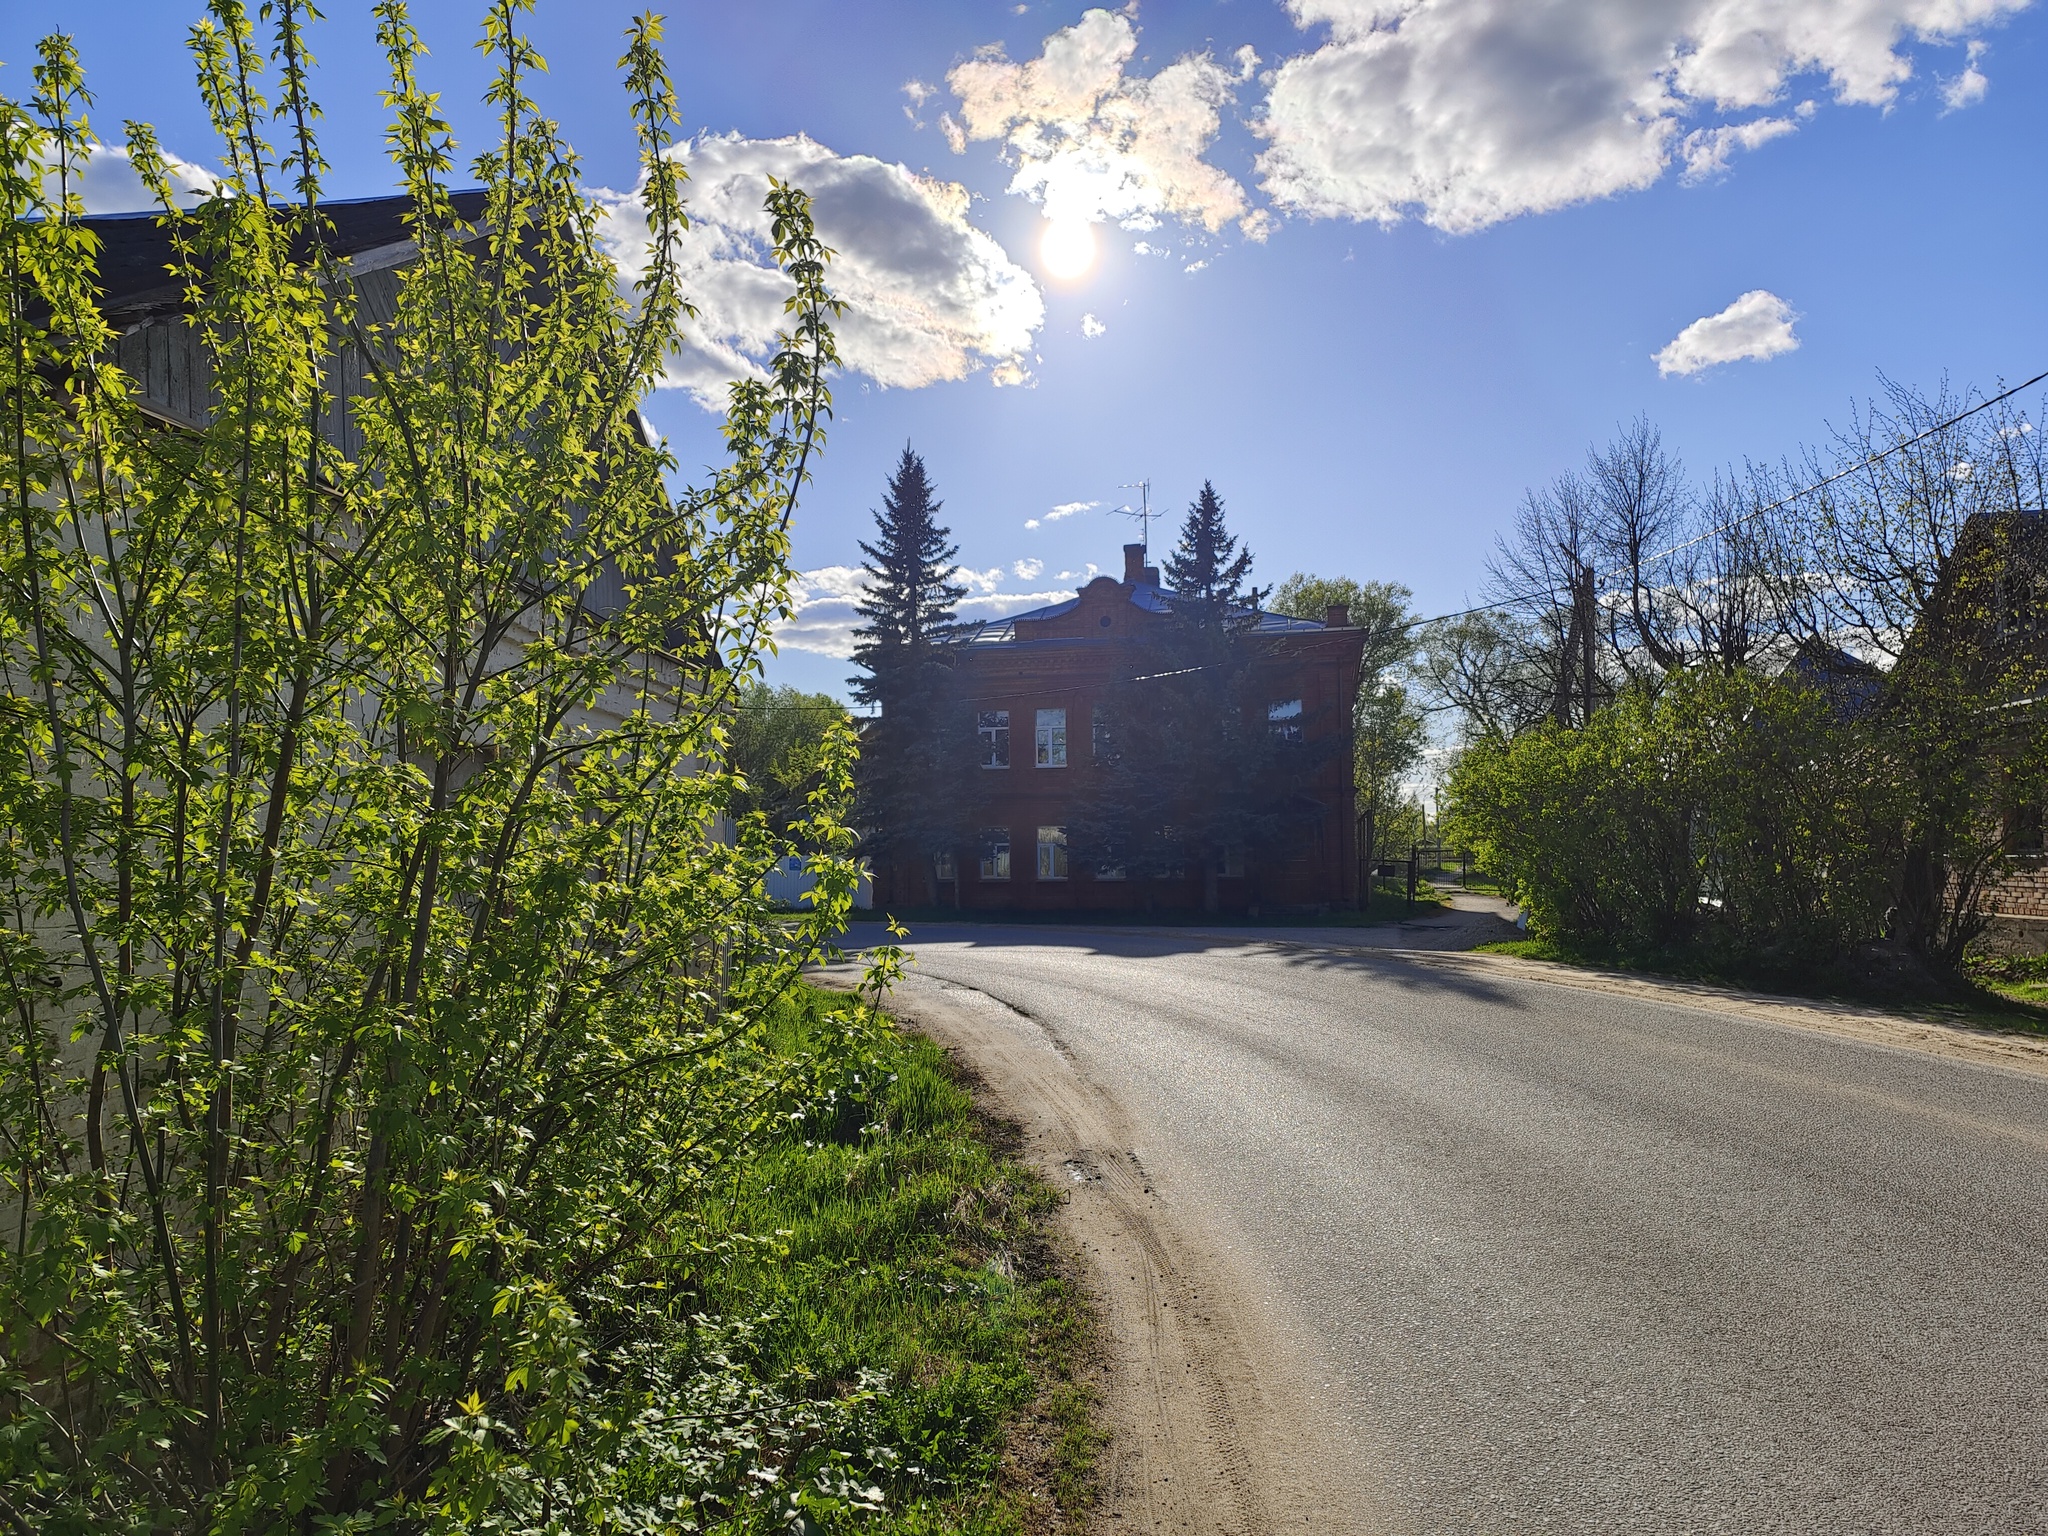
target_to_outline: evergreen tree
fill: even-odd
[[[967,765],[971,733],[948,728],[958,724],[950,698],[950,633],[964,588],[949,579],[959,551],[937,516],[941,508],[922,460],[907,443],[885,490],[874,543],[861,543],[868,581],[857,610],[864,621],[855,631],[854,659],[864,672],[849,680],[855,698],[879,710],[863,731],[855,823],[862,830],[864,850],[879,863],[916,858],[923,867],[928,897],[937,900],[935,857],[954,847],[960,837],[958,779]]]
[[[925,679],[917,671],[932,662],[933,651],[955,619],[954,606],[966,590],[948,580],[959,554],[948,529],[936,522],[943,503],[935,499],[923,461],[907,443],[883,496],[883,510],[875,514],[879,535],[877,544],[861,543],[868,583],[857,610],[866,622],[854,631],[857,643],[852,657],[866,673],[850,680],[856,699],[888,709],[890,702],[906,699]]]
[[[1256,590],[1246,591],[1243,585],[1254,561],[1249,549],[1239,551],[1237,538],[1226,529],[1223,502],[1206,479],[1198,498],[1191,505],[1181,531],[1179,543],[1164,565],[1168,584],[1179,600],[1175,608],[1201,624],[1226,618],[1231,610],[1248,604],[1255,606],[1261,595]]]

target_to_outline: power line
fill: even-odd
[[[1855,464],[1847,466],[1811,485],[1700,534],[1643,561],[1644,566],[1654,564],[1686,549],[1822,489],[1838,480],[1872,466],[1889,456],[1941,432],[1980,412],[2048,379],[2048,370],[1927,429],[1914,437],[1892,445]],[[1618,570],[1607,575],[1620,574]]]
[[[1766,505],[1755,509],[1640,561],[1640,567],[1652,566],[1697,544],[1731,530],[1860,471],[1949,428],[2048,379],[2047,370],[1918,433]],[[1400,625],[1399,632],[1482,613],[1501,611],[1531,599],[1547,596],[1544,592],[1529,592],[1427,619],[1419,618]],[[1623,572],[1620,567],[1595,577],[1604,581]]]

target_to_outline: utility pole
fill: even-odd
[[[1571,727],[1573,704],[1581,706],[1579,725],[1589,724],[1597,703],[1596,648],[1597,603],[1594,569],[1582,565],[1570,580],[1571,607],[1559,658],[1552,714],[1559,727]]]
[[[1595,592],[1595,571],[1588,565],[1581,572],[1578,597],[1581,655],[1580,663],[1584,693],[1582,724],[1589,726],[1596,707],[1597,676],[1595,662],[1597,608]]]

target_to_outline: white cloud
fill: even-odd
[[[1203,258],[1184,266],[1184,273],[1191,275],[1206,269],[1210,264],[1208,258]]]
[[[93,215],[155,211],[159,204],[133,164],[128,150],[122,146],[99,144],[92,146],[82,172],[75,172],[71,190],[81,197],[86,214]],[[190,206],[214,192],[217,178],[204,168],[164,150],[166,165],[175,195],[182,206]],[[58,180],[46,162],[45,187],[52,198],[58,194]]]
[[[1057,573],[1057,579],[1064,581],[1072,580],[1086,582],[1091,581],[1101,574],[1100,568],[1094,562],[1088,562],[1083,570],[1063,570]]]
[[[1112,221],[1132,229],[1150,229],[1166,218],[1182,219],[1214,232],[1247,214],[1246,192],[1232,177],[1202,159],[1220,128],[1220,114],[1242,77],[1207,54],[1185,56],[1147,79],[1124,72],[1136,49],[1136,31],[1127,15],[1094,8],[1077,23],[1046,38],[1039,58],[1018,65],[995,49],[950,70],[947,82],[961,102],[960,129],[964,140],[1001,140],[1015,172],[1009,189],[1040,204],[1050,220]],[[1246,50],[1240,50],[1236,63],[1244,70]]]
[[[963,566],[954,568],[948,577],[953,583],[964,586],[971,592],[986,594],[994,592],[1000,587],[1004,574],[1003,568],[999,564],[982,571]]]
[[[1101,505],[1100,500],[1088,500],[1056,504],[1041,518],[1028,519],[1024,526],[1028,529],[1036,529],[1044,523],[1056,522],[1093,509]]]
[[[957,607],[958,616],[963,622],[1000,618],[1030,609],[1066,601],[1075,596],[1070,589],[1038,592],[996,593],[972,596],[962,600]]]
[[[1105,333],[1107,328],[1106,324],[1098,319],[1093,313],[1084,313],[1080,323],[1081,332],[1084,338],[1092,339]]]
[[[848,659],[853,654],[853,631],[860,621],[856,607],[868,577],[861,567],[836,565],[800,572],[792,579],[791,592],[795,615],[776,629],[775,640],[779,647]],[[954,581],[970,590],[955,606],[959,620],[969,622],[988,620],[1069,599],[1072,591],[1007,592],[1000,590],[1005,573],[1000,565],[981,571],[962,566],[951,573]],[[1040,562],[1022,559],[1014,567],[1020,580],[1034,580],[1043,572]]]
[[[1978,66],[1987,46],[1982,41],[1972,40],[1967,48],[1965,68],[1962,73],[1943,82],[1942,93],[1945,111],[1950,112],[1961,110],[1982,100],[1988,91],[1989,79]]]
[[[736,135],[703,137],[677,150],[691,171],[686,190],[691,227],[681,238],[685,289],[699,310],[663,382],[690,389],[708,408],[721,409],[731,380],[759,375],[786,318],[782,305],[791,288],[769,259],[770,221],[763,208],[771,174],[809,191],[820,236],[836,253],[826,281],[848,309],[832,323],[844,364],[884,386],[910,388],[961,378],[986,366],[997,383],[1025,383],[1024,357],[1045,319],[1044,301],[1034,281],[994,240],[968,223],[966,189],[865,155],[841,156],[805,137],[753,141]],[[595,194],[604,210],[602,234],[628,282],[645,266],[648,233],[639,197],[600,189]]]
[[[777,628],[774,639],[779,646],[849,659],[853,649],[853,630],[859,621],[855,606],[864,588],[867,573],[860,567],[828,566],[796,574],[791,583],[791,595],[796,614]]]
[[[1299,25],[1330,27],[1328,42],[1279,66],[1260,127],[1270,143],[1258,162],[1264,188],[1281,208],[1393,224],[1412,215],[1449,232],[1469,232],[1512,217],[1647,187],[1678,157],[1710,174],[1732,150],[1762,143],[1753,122],[1728,124],[1711,120],[1770,106],[1802,75],[1825,75],[1838,102],[1888,107],[1914,71],[1907,44],[1956,40],[2026,6],[2031,0],[1286,0]],[[1953,84],[1967,100],[1978,91],[1966,74]]]
[[[1681,140],[1680,151],[1684,162],[1683,181],[1697,182],[1725,172],[1734,152],[1752,150],[1772,140],[1795,132],[1797,125],[1788,118],[1764,117],[1739,124],[1694,131]]]
[[[1654,356],[1661,375],[1688,375],[1718,364],[1741,360],[1763,360],[1797,349],[1799,342],[1792,329],[1797,316],[1784,300],[1763,289],[1748,291],[1722,311],[1692,322]]]

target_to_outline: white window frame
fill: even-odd
[[[1041,881],[1066,881],[1069,877],[1069,864],[1067,850],[1067,834],[1064,826],[1039,826],[1037,830],[1037,878]]]
[[[957,878],[956,856],[952,850],[945,850],[936,854],[934,860],[935,878],[940,881],[951,881]]]
[[[1011,879],[1011,848],[1009,827],[986,827],[979,830],[979,878],[985,882],[1003,882]]]
[[[1063,707],[1037,709],[1035,719],[1035,763],[1038,768],[1065,768],[1068,764],[1067,710]]]
[[[1010,711],[1004,710],[979,711],[977,715],[977,732],[981,749],[981,767],[986,770],[1004,770],[1010,767]]]
[[[1299,742],[1303,739],[1303,701],[1299,698],[1269,703],[1267,714],[1269,728],[1275,736],[1284,741]]]

